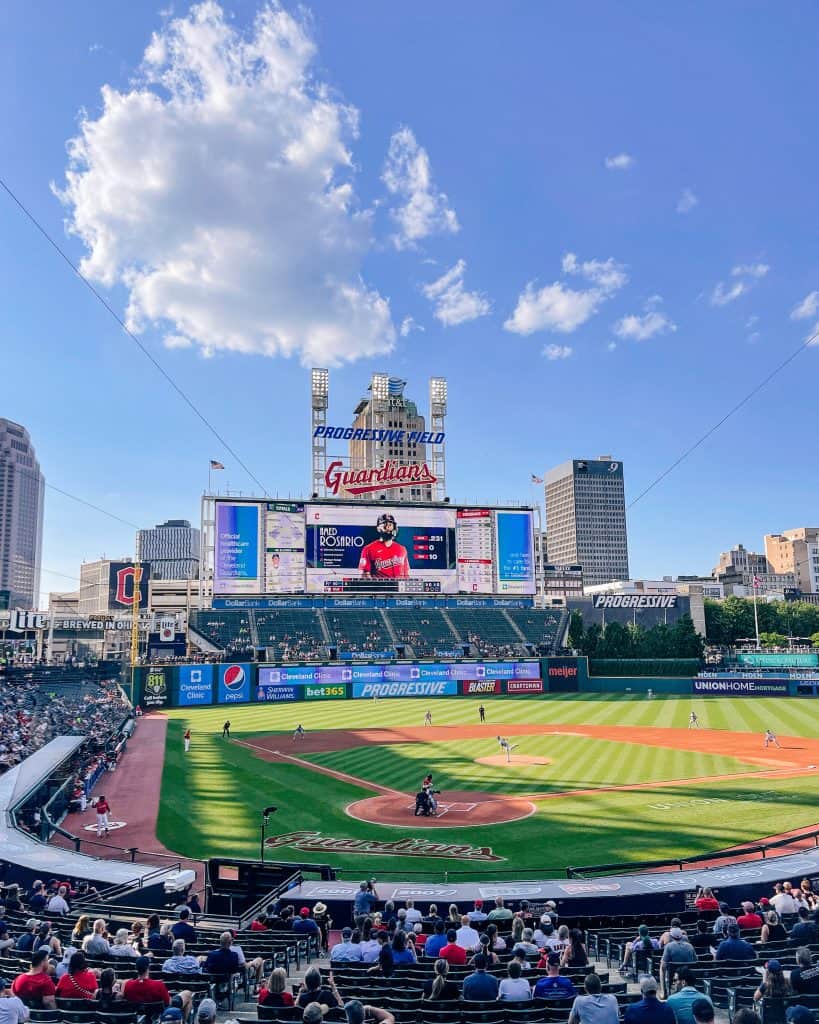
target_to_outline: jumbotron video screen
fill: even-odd
[[[483,594],[530,595],[535,593],[532,509],[462,508],[446,505],[421,506],[332,502],[322,503],[258,502],[215,499],[214,595],[324,594],[329,595],[376,593],[411,595]]]

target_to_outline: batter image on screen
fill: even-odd
[[[377,518],[376,527],[379,539],[371,542],[362,549],[359,568],[365,577],[382,579],[405,578],[409,576],[409,563],[407,549],[397,542],[398,528],[395,518],[389,513],[383,513]]]

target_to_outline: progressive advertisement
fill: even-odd
[[[456,562],[456,522],[454,509],[419,508],[383,506],[343,506],[309,505],[305,507],[306,529],[306,589],[308,593],[327,594],[342,594],[378,591],[388,593],[413,594],[446,594],[459,592]]]
[[[535,594],[535,575],[533,545],[532,513],[526,510],[516,511],[500,511],[495,512],[496,554],[496,588],[498,593],[515,594]]]
[[[260,540],[261,506],[257,504],[217,501],[215,509],[215,542],[213,590],[215,594],[253,594],[262,592],[260,561]]]

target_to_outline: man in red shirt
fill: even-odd
[[[467,955],[465,949],[456,943],[456,930],[450,929],[447,933],[447,944],[442,947],[438,953],[438,957],[446,960],[451,965],[465,965]]]
[[[755,912],[755,908],[753,902],[749,901],[744,901],[741,905],[743,910],[743,914],[737,917],[737,923],[742,930],[762,929],[763,921],[760,915]]]
[[[17,996],[27,1005],[47,1009],[56,1009],[55,985],[48,973],[48,956],[45,951],[39,950],[32,954],[31,967],[28,971],[16,977],[12,985],[12,993]]]
[[[123,988],[123,996],[126,1001],[138,1004],[163,1002],[166,1007],[170,1002],[170,995],[168,989],[162,981],[150,979],[149,974],[151,960],[147,957],[140,957],[135,960],[134,965],[137,973],[137,977],[126,982]]]
[[[395,518],[389,513],[383,513],[378,517],[376,527],[379,539],[372,542],[362,549],[359,568],[365,576],[382,579],[405,578],[409,576],[409,566],[407,549],[396,541],[398,530]]]

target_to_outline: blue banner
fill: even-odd
[[[393,659],[397,656],[394,651],[343,651],[338,654],[339,659],[343,661],[371,661],[375,659],[385,660],[389,659]]]
[[[414,682],[386,682],[358,683],[353,686],[353,698],[390,697],[434,697],[456,695],[458,691],[458,682],[432,682],[416,681]]]
[[[256,697],[257,701],[264,702],[288,702],[295,701],[303,696],[302,691],[291,685],[265,684],[260,684],[257,688]]]
[[[481,598],[477,597],[460,597],[438,598],[409,597],[333,598],[321,597],[233,597],[227,598],[215,596],[212,600],[212,609],[291,609],[358,608],[480,608],[533,608],[533,598],[520,597]]]
[[[210,664],[203,664],[199,665],[180,665],[178,671],[178,706],[186,706],[204,705],[213,703],[213,686],[214,666]]]
[[[249,664],[228,664],[219,666],[218,685],[218,703],[241,703],[250,701],[250,685],[253,666]]]
[[[762,679],[758,680],[739,678],[733,680],[725,679],[700,679],[696,678],[692,680],[693,694],[704,694],[742,696],[787,696],[789,692],[789,684],[784,681],[777,682]]]
[[[259,667],[259,685],[278,685],[285,684],[293,686],[350,683],[356,684],[383,683],[443,682],[469,680],[498,679],[540,679],[540,663],[536,661],[521,662],[477,662],[429,664],[391,664],[307,666],[303,665],[274,667],[264,666]]]

